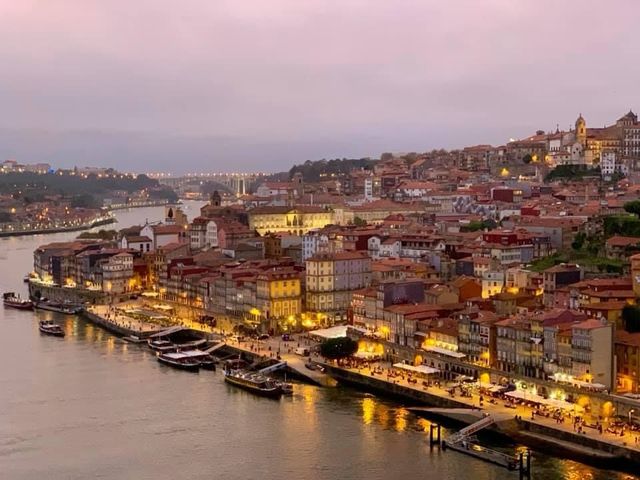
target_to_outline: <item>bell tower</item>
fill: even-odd
[[[586,123],[584,119],[581,114],[580,114],[575,124],[576,130],[576,141],[581,143],[586,148],[587,131],[586,127]]]

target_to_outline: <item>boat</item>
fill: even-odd
[[[196,349],[192,350],[182,350],[179,352],[199,362],[201,368],[215,371],[216,367],[216,359],[211,355],[203,351]]]
[[[199,361],[181,352],[167,352],[165,353],[160,353],[156,359],[161,363],[171,367],[183,370],[198,372],[201,365]]]
[[[270,378],[258,373],[239,370],[232,370],[230,369],[224,372],[224,380],[228,383],[259,395],[274,398],[279,398],[283,393],[280,385],[275,381]]]
[[[126,336],[121,339],[129,343],[140,344],[147,343],[147,340],[134,335],[129,335],[131,336]]]
[[[23,310],[33,310],[33,303],[29,300],[22,299],[19,295],[17,295],[13,292],[6,292],[3,296],[3,302],[5,307],[8,307]]]
[[[280,381],[276,382],[279,386],[281,389],[283,395],[292,395],[294,391],[294,388],[292,383],[286,381],[286,380],[284,381]]]
[[[40,332],[48,335],[60,337],[64,337],[65,334],[61,326],[51,321],[39,321],[39,330]]]
[[[177,350],[177,346],[173,342],[166,340],[160,339],[154,340],[150,339],[147,343],[150,348],[155,351],[163,353],[174,352]]]
[[[77,314],[81,312],[82,308],[78,306],[70,304],[54,302],[50,301],[39,301],[34,303],[34,307],[37,309],[51,311],[64,314],[73,315]]]

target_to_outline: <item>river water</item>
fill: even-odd
[[[277,401],[260,398],[224,384],[220,373],[205,371],[195,374],[161,367],[146,348],[129,344],[80,319],[47,312],[23,312],[0,308],[0,479],[76,480],[93,479],[258,479],[267,480],[296,479],[458,479],[481,480],[518,478],[517,474],[451,451],[430,450],[427,440],[428,422],[409,413],[399,404],[342,387],[326,389],[297,384],[294,396]],[[21,278],[31,269],[32,251],[40,244],[71,239],[76,233],[0,238],[0,289],[27,292]],[[630,479],[635,477],[534,453],[533,479]],[[163,218],[162,207],[117,212],[118,228]],[[63,339],[38,335],[37,318],[51,318],[61,323],[67,333]],[[186,212],[191,218],[197,211],[197,203],[190,203]]]

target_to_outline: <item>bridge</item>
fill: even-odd
[[[169,186],[175,189],[179,189],[184,186],[210,182],[219,185],[230,193],[240,196],[249,193],[270,174],[259,172],[254,172],[252,173],[190,173],[185,175],[177,176],[167,173],[147,173],[149,177],[157,179],[161,184]]]

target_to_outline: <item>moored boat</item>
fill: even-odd
[[[203,351],[197,349],[193,350],[182,350],[179,352],[199,362],[201,368],[209,370],[216,370],[216,359],[211,355]]]
[[[39,321],[39,330],[40,332],[48,335],[60,337],[64,337],[65,335],[64,331],[61,326],[51,321]]]
[[[270,378],[259,373],[237,370],[227,370],[225,373],[225,380],[226,382],[259,395],[274,398],[278,398],[283,394],[281,386],[276,382]]]
[[[181,352],[167,352],[165,353],[160,353],[157,358],[159,362],[171,367],[183,370],[192,371],[198,371],[200,367],[200,362]]]
[[[31,301],[23,299],[18,295],[13,292],[6,292],[3,296],[3,302],[5,307],[7,307],[24,310],[33,310],[33,304]]]
[[[155,351],[163,353],[170,352],[174,352],[177,350],[177,346],[172,342],[167,340],[161,339],[149,339],[147,343],[150,348]]]
[[[281,382],[277,382],[277,383],[280,387],[283,395],[292,395],[294,391],[294,388],[292,383],[285,381]]]
[[[38,301],[40,302],[35,302],[34,307],[37,309],[51,311],[64,314],[73,315],[80,313],[82,309],[81,307],[74,305],[49,301]]]
[[[140,344],[141,344],[147,343],[147,340],[134,335],[130,335],[122,338],[122,340],[123,340],[129,343]]]

